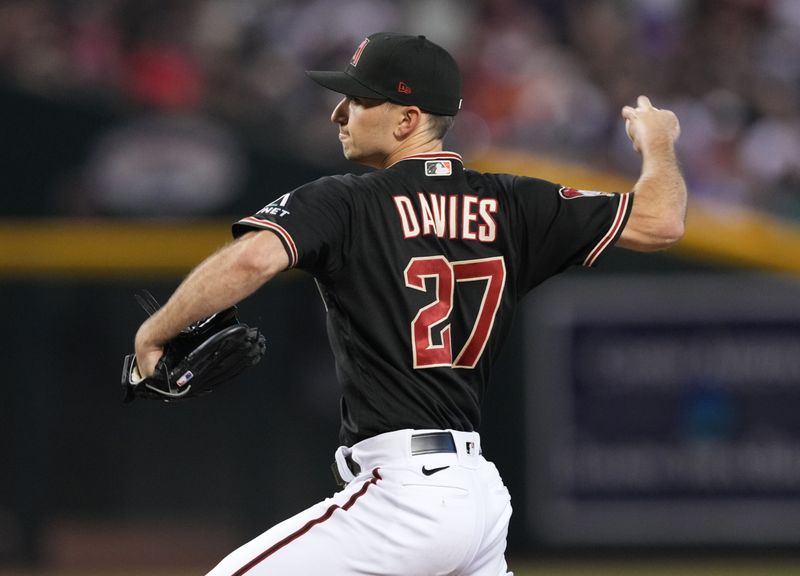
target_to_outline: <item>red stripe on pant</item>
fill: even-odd
[[[362,487],[357,493],[353,494],[343,506],[335,505],[330,506],[323,515],[306,523],[303,527],[286,537],[263,552],[233,574],[232,576],[242,576],[271,555],[308,532],[314,526],[322,523],[329,519],[337,509],[341,509],[345,511],[349,510],[359,498],[366,493],[370,485],[376,484],[378,480],[382,479],[377,468],[372,471],[373,477],[369,481],[364,483]]]

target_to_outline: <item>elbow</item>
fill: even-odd
[[[629,222],[617,244],[619,247],[640,252],[654,252],[666,250],[676,245],[683,237],[685,230],[683,219],[677,219],[673,221],[658,220],[657,224],[651,221],[648,226],[637,226],[635,222]]]
[[[251,232],[240,239],[237,243],[238,250],[234,260],[234,264],[241,274],[251,278],[259,283],[264,283],[286,268],[288,263],[285,254],[276,237],[268,231]]]
[[[269,262],[267,262],[263,255],[259,254],[255,251],[250,250],[241,252],[233,264],[237,268],[239,273],[245,276],[253,279],[261,283],[266,281],[273,275],[270,270]]]
[[[678,244],[685,234],[685,223],[681,220],[677,220],[670,222],[663,222],[661,226],[650,234],[648,239],[646,251],[661,251],[669,249]]]
[[[685,234],[685,223],[681,220],[677,220],[664,226],[663,230],[661,230],[660,238],[663,249],[668,249],[678,244]]]

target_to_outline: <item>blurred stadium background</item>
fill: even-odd
[[[508,554],[516,574],[800,574],[800,297],[800,2],[789,0],[2,0],[0,6],[0,300],[6,304],[0,355],[5,372],[0,416],[0,574],[201,574],[230,549],[334,490],[328,470],[337,437],[338,395],[315,287],[303,274],[286,274],[243,305],[243,315],[263,327],[269,341],[269,357],[240,383],[210,398],[179,406],[120,403],[119,370],[142,315],[131,294],[143,286],[165,299],[189,268],[228,239],[229,224],[303,182],[331,172],[359,170],[344,162],[328,116],[336,99],[307,81],[302,70],[341,66],[364,35],[383,29],[425,34],[454,52],[465,73],[465,104],[447,144],[475,168],[532,174],[580,188],[627,190],[639,165],[623,133],[618,110],[642,93],[677,112],[684,128],[679,151],[692,196],[686,239],[668,254],[645,256],[615,251],[596,272],[570,271],[529,297],[497,368],[482,430],[488,455],[500,465],[515,501]]]

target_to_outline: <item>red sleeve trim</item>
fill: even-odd
[[[270,230],[276,233],[282,241],[285,247],[290,260],[289,264],[289,268],[293,268],[298,263],[298,254],[295,242],[292,237],[284,228],[277,224],[270,221],[263,220],[250,216],[240,220],[237,224],[242,224]]]
[[[607,248],[615,243],[622,231],[629,215],[630,210],[632,206],[632,198],[631,193],[625,193],[620,195],[620,199],[616,215],[611,227],[603,237],[589,253],[583,263],[584,267],[592,267],[600,256]]]

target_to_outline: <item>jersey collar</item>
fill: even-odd
[[[450,160],[455,160],[463,165],[463,161],[461,155],[457,153],[444,151],[440,151],[436,152],[415,154],[405,157],[401,159],[389,166],[390,167],[402,162],[409,160],[433,160],[437,159]]]

